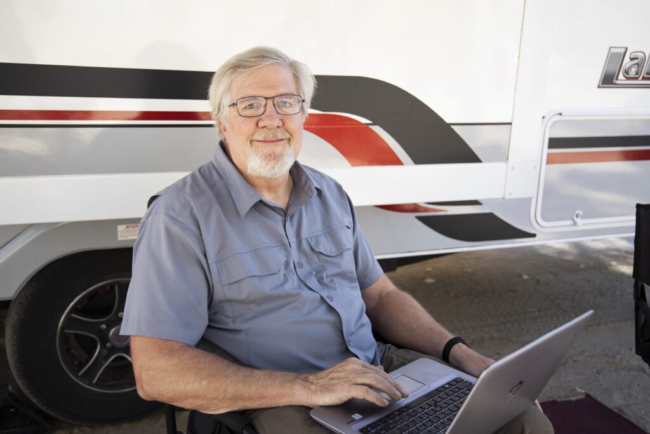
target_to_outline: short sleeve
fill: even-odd
[[[135,335],[167,339],[195,345],[203,335],[208,323],[208,306],[212,289],[204,247],[201,238],[187,226],[173,217],[163,213],[153,213],[145,216],[134,249],[133,272],[127,296],[126,307],[121,329],[122,335]]]
[[[346,195],[353,221],[353,251],[355,262],[359,287],[362,291],[376,282],[383,274],[383,270],[376,259],[358,222],[354,207],[350,199]]]

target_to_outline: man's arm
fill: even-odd
[[[442,359],[442,353],[445,343],[454,336],[441,325],[411,296],[395,287],[395,286],[384,273],[379,280],[361,292],[366,306],[366,312],[375,330],[391,342],[399,346],[437,357]],[[460,342],[454,346],[450,353],[450,362],[461,370],[477,377],[494,361],[479,354]]]
[[[454,336],[430,316],[426,311],[414,298],[395,287],[395,286],[384,273],[379,280],[362,292],[367,314],[377,332],[393,343],[419,352],[441,358],[444,344]],[[462,343],[458,343],[452,349],[449,356],[450,362],[461,370],[477,378],[494,361],[474,351]],[[537,400],[533,403],[539,410],[543,412],[540,404]]]
[[[161,401],[181,407],[195,409],[205,413],[216,414],[236,410],[292,405],[314,406],[339,404],[353,398],[364,399],[384,407],[389,403],[370,388],[375,388],[386,393],[394,399],[401,399],[401,393],[407,396],[406,392],[389,376],[382,369],[353,358],[348,359],[329,369],[313,374],[297,374],[241,367],[215,355],[179,342],[139,336],[131,336],[131,346],[138,393],[143,399]]]

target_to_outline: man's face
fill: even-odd
[[[249,118],[240,116],[235,107],[228,107],[227,121],[225,125],[219,122],[219,126],[223,132],[231,159],[239,170],[250,176],[265,178],[277,178],[287,173],[301,150],[303,126],[303,113],[292,115],[282,115],[278,114],[271,100],[268,100],[266,110],[262,116]],[[243,97],[255,96],[270,97],[288,94],[299,94],[291,70],[278,65],[270,65],[248,72],[242,73],[234,78],[230,90],[230,104]]]

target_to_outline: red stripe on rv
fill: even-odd
[[[637,161],[650,160],[650,150],[618,150],[614,151],[573,152],[548,153],[547,157],[547,164],[569,164],[592,163],[612,162],[631,161]]]
[[[341,153],[352,166],[404,165],[393,149],[368,125],[346,116],[331,114],[312,114],[305,120],[305,129],[326,141]],[[414,203],[406,204],[384,205],[376,207],[387,211],[403,213],[424,213],[445,212],[445,210],[431,207],[427,207]]]
[[[78,111],[56,110],[0,110],[0,120],[43,121],[211,121],[211,116],[209,112],[158,111]]]
[[[388,144],[368,125],[346,116],[331,114],[312,114],[307,119],[304,126],[306,130],[318,136],[329,143],[343,155],[352,166],[404,165]]]

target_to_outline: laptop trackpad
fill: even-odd
[[[399,384],[411,395],[416,392],[425,387],[426,385],[412,378],[405,375],[401,375],[397,377],[396,376],[395,381]],[[387,400],[392,401],[392,400],[388,395],[383,392],[378,392],[383,398]]]
[[[352,421],[351,419],[348,423],[354,422],[362,417],[366,417],[377,413],[384,410],[383,408],[366,400],[353,398],[342,405],[342,412],[347,415],[354,415]],[[410,393],[410,396],[427,387],[426,385],[412,378],[402,374],[395,378],[395,380]],[[392,403],[402,401],[393,401],[388,395],[373,388],[374,391]],[[337,407],[328,407],[334,409]]]

